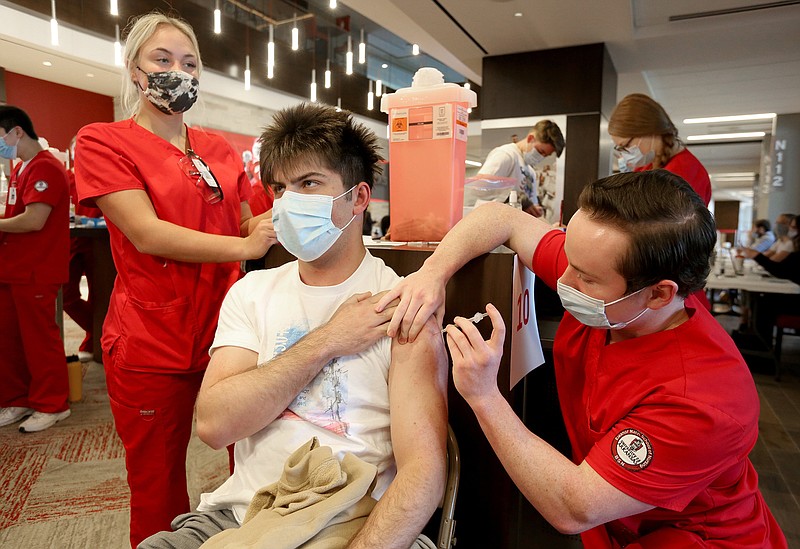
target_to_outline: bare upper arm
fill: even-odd
[[[423,452],[440,463],[444,463],[447,426],[447,358],[443,340],[438,326],[434,319],[429,319],[424,329],[413,343],[400,345],[393,339],[389,383],[392,439],[395,457],[399,468],[419,452]]]
[[[44,226],[53,208],[50,204],[37,202],[27,204],[24,213],[28,218],[26,225],[33,231],[41,230]]]
[[[153,223],[158,222],[158,217],[150,200],[145,191],[137,189],[132,189],[113,192],[96,198],[95,202],[106,218],[119,228],[136,247],[140,248],[143,240],[152,228]]]

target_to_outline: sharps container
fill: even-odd
[[[476,93],[457,84],[444,83],[443,73],[434,68],[423,67],[414,75],[411,87],[398,89],[395,93],[382,95],[381,111],[389,114],[389,171],[391,240],[396,241],[440,241],[452,226],[462,218],[468,119],[468,108],[478,105]]]

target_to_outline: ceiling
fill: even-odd
[[[353,10],[406,41],[419,44],[423,51],[480,85],[483,56],[605,42],[618,74],[618,99],[631,92],[645,92],[661,103],[675,122],[681,136],[738,131],[771,131],[771,121],[687,126],[682,119],[695,117],[770,112],[781,114],[800,113],[800,0],[672,0],[668,2],[657,0],[464,0],[345,0],[339,4],[343,10]],[[77,56],[66,53],[54,67],[42,67],[42,58],[55,55],[53,50],[26,38],[26,33],[10,27],[11,3],[0,0],[0,14],[5,24],[0,30],[0,65],[12,71],[110,95],[118,94],[119,72],[98,54]],[[711,174],[758,173],[762,144],[752,140],[747,143],[690,145]],[[752,177],[733,182],[712,179],[715,199],[742,198],[753,185]],[[468,157],[481,161],[488,152],[481,145],[480,135],[469,134]],[[671,17],[700,12],[702,16],[670,21]]]
[[[346,4],[408,41],[418,43],[425,51],[480,84],[483,56],[497,55],[601,42],[606,43],[618,75],[618,99],[631,92],[647,93],[661,103],[670,115],[682,136],[739,131],[771,131],[771,122],[686,125],[682,121],[687,118],[770,112],[781,114],[800,113],[800,2],[755,0],[608,0],[600,1],[569,0],[346,0]],[[761,143],[752,143],[694,145],[690,147],[712,174],[759,172]],[[753,180],[713,181],[715,199],[746,196],[746,189],[752,189]],[[471,134],[469,156],[482,160],[487,152]],[[670,17],[700,13],[705,16],[670,21]],[[726,10],[734,13],[711,15]],[[724,188],[743,192],[722,192]]]

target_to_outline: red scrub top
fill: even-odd
[[[22,170],[24,162],[17,164],[11,174],[4,218],[10,218],[22,214],[28,204],[41,203],[50,205],[52,209],[42,229],[23,233],[12,233],[0,232],[0,283],[23,284],[62,284],[68,280],[69,245],[69,192],[66,169],[47,149],[36,154]]]
[[[712,192],[709,175],[702,164],[688,149],[684,148],[683,150],[672,157],[662,168],[670,172],[683,178],[695,191],[701,198],[707,207],[711,198]],[[653,169],[652,163],[644,167],[636,169],[635,171],[645,171]]]
[[[239,262],[217,263],[193,263],[171,260],[141,253],[111,221],[107,220],[113,257],[118,273],[100,343],[109,354],[116,345],[116,362],[123,368],[139,371],[173,373],[203,370],[208,364],[208,349],[213,339],[220,305],[228,289],[240,276]],[[79,132],[76,147],[76,175],[78,194],[83,205],[94,206],[96,197],[124,190],[143,190],[148,194],[158,218],[191,229],[213,234],[240,236],[241,202],[248,200],[251,193],[250,184],[242,169],[241,160],[223,138],[206,132],[186,128],[190,148],[205,161],[223,189],[224,199],[214,204],[208,203],[197,186],[196,180],[185,173],[178,162],[186,153],[129,119],[117,122],[88,125]]]
[[[70,194],[70,198],[75,208],[75,214],[79,216],[94,218],[99,218],[103,215],[100,209],[96,207],[91,207],[83,205],[79,201],[74,173],[71,171],[67,171],[68,181],[69,179]]]
[[[607,330],[589,328],[565,312],[554,342],[555,372],[560,403],[576,464],[585,461],[606,481],[637,500],[656,507],[648,512],[620,519],[583,533],[585,547],[622,547],[640,540],[642,547],[687,547],[703,538],[716,548],[715,539],[741,548],[786,548],[786,541],[758,490],[756,473],[748,456],[758,437],[759,402],[751,374],[733,342],[717,321],[690,296],[685,303],[690,319],[677,328],[606,345]],[[563,231],[552,231],[543,238],[533,255],[533,271],[553,288],[567,266]]]

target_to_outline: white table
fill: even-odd
[[[794,283],[785,279],[781,279],[770,276],[765,276],[751,271],[746,268],[745,274],[732,276],[724,275],[710,275],[707,280],[705,288],[715,290],[723,290],[734,289],[760,293],[800,294],[800,285]]]

